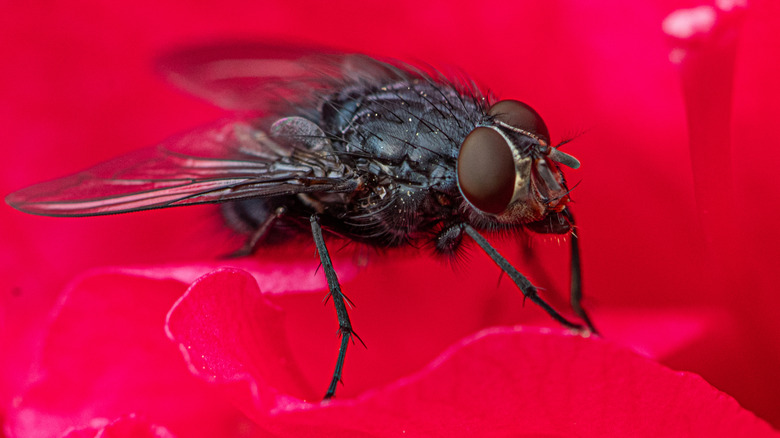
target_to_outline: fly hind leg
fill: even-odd
[[[287,210],[286,206],[279,206],[272,211],[260,222],[240,249],[229,255],[230,258],[236,258],[248,256],[254,254],[260,245],[268,235],[270,231],[280,218],[286,214]]]
[[[315,214],[310,217],[312,232],[315,243],[328,284],[329,288],[329,293],[328,297],[332,298],[336,311],[339,327],[339,335],[341,340],[336,363],[332,379],[325,395],[323,399],[327,400],[334,396],[337,385],[341,380],[346,351],[350,341],[353,337],[357,339],[365,346],[363,342],[357,335],[352,328],[347,309],[346,303],[348,300],[342,292],[326,246],[325,245],[321,227]]]

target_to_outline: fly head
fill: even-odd
[[[536,111],[526,104],[515,100],[502,100],[491,106],[485,120],[469,133],[461,145],[457,161],[457,181],[459,190],[470,207],[490,221],[508,225],[523,225],[536,232],[563,234],[570,230],[570,225],[563,212],[569,199],[566,184],[559,165],[576,168],[580,165],[578,160],[550,145],[549,132],[543,120]]]

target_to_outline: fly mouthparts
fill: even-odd
[[[558,149],[552,147],[548,149],[547,154],[551,160],[573,169],[576,169],[580,167],[580,162],[573,156],[561,151]]]

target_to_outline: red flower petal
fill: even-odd
[[[154,425],[139,419],[134,415],[130,415],[110,422],[102,419],[94,419],[90,427],[75,429],[63,435],[63,438],[176,438],[168,430],[161,426]]]
[[[55,318],[49,327],[40,358],[36,365],[37,374],[34,383],[16,402],[8,417],[6,429],[11,436],[58,436],[69,428],[89,425],[96,418],[119,418],[130,413],[136,413],[155,424],[163,425],[180,436],[220,436],[228,426],[244,424],[251,430],[251,426],[238,411],[214,395],[208,385],[193,377],[182,363],[179,354],[164,334],[163,323],[170,306],[185,290],[186,284],[170,279],[157,280],[126,274],[113,268],[94,272],[73,283],[63,297]],[[180,276],[171,268],[169,276]]]
[[[420,435],[467,436],[479,431],[524,436],[539,434],[570,436],[672,436],[688,433],[698,436],[773,436],[772,428],[694,375],[675,372],[608,342],[568,335],[558,330],[523,328],[492,328],[460,341],[419,371],[382,386],[367,388],[355,398],[340,397],[327,403],[304,403],[297,394],[307,382],[294,362],[292,350],[308,348],[284,344],[286,335],[280,309],[262,297],[252,276],[236,269],[220,269],[197,280],[169,314],[169,335],[179,342],[192,371],[206,380],[223,385],[230,396],[259,425],[283,436],[339,436],[348,431],[374,436]],[[379,337],[379,357],[367,371],[351,366],[345,378],[352,383],[363,372],[394,375],[384,364],[398,353]],[[237,381],[247,381],[250,385],[232,385]],[[366,352],[352,353],[352,359]],[[326,379],[318,383],[324,388]]]
[[[698,376],[674,372],[605,342],[545,331],[506,328],[483,331],[448,351],[424,371],[399,384],[355,401],[337,402],[308,411],[276,416],[267,421],[276,433],[293,436],[337,435],[339,430],[359,431],[372,436],[424,435],[451,436],[495,435],[516,436],[648,436],[706,436],[715,437],[752,436],[778,436],[768,425],[740,407],[733,399],[711,387]]]
[[[9,38],[1,50],[6,67],[0,73],[0,92],[8,103],[0,116],[9,158],[0,165],[0,193],[5,194],[24,185],[78,169],[220,116],[217,110],[166,89],[147,69],[156,54],[177,44],[236,34],[258,39],[303,39],[353,50],[459,66],[506,97],[519,98],[537,106],[558,139],[578,135],[570,151],[583,161],[583,170],[566,174],[572,182],[583,181],[573,193],[583,246],[588,304],[602,309],[621,304],[641,315],[673,306],[694,323],[684,325],[694,342],[665,359],[670,366],[697,372],[776,425],[780,425],[780,354],[771,341],[779,336],[777,283],[771,272],[780,257],[776,221],[778,215],[777,148],[774,141],[778,95],[778,2],[751,2],[735,54],[733,108],[722,108],[733,116],[733,160],[739,231],[736,250],[717,255],[730,262],[723,272],[737,287],[710,289],[705,258],[695,257],[696,215],[679,79],[670,65],[660,24],[667,14],[683,5],[672,0],[648,3],[612,1],[597,6],[581,1],[420,4],[416,1],[398,0],[391,5],[346,1],[337,8],[322,2],[252,2],[227,0],[194,8],[184,2],[86,3],[84,7],[53,3],[43,10],[28,1],[6,6],[2,25]],[[221,245],[209,227],[189,224],[212,210],[198,207],[102,218],[70,220],[27,217],[0,204],[4,234],[0,256],[1,417],[25,387],[29,359],[38,353],[38,334],[48,329],[43,320],[63,282],[87,266],[199,259],[193,252]],[[390,298],[403,285],[396,274],[348,292],[360,308],[353,314],[362,337],[397,342],[397,354],[378,377],[357,375],[374,365],[379,344],[369,340],[369,351],[351,350],[343,397],[390,382],[418,368],[456,338],[479,328],[478,323],[451,324],[439,315],[470,292],[494,291],[495,266],[472,264],[464,277],[446,273],[447,279],[475,276],[485,281],[482,290],[450,281],[433,297],[428,319],[391,319],[426,332],[443,332],[440,340],[405,350],[407,336],[367,328],[396,303],[356,296],[361,291]],[[304,343],[315,351],[294,353],[312,385],[329,376],[306,370],[311,362],[331,362],[335,338],[332,313],[319,307],[319,298],[283,296],[271,302],[313,307],[311,311],[287,314],[287,326],[302,328],[287,333],[293,347]],[[519,322],[516,303],[483,295],[493,306],[477,305],[469,318],[488,313],[505,323]],[[563,258],[544,259],[528,272],[541,279],[541,266],[553,273],[551,282],[540,282],[552,293],[564,289]],[[642,328],[647,352],[668,349],[655,326],[627,325],[614,336],[633,338]],[[423,266],[417,275],[405,274],[406,281],[439,283]],[[727,127],[704,121],[699,128],[720,136]],[[314,341],[306,324],[313,324],[326,334]],[[681,325],[667,319],[663,326],[676,336]],[[413,294],[403,296],[407,308],[417,304]],[[698,321],[711,307],[716,317]],[[260,282],[266,293],[278,290]]]
[[[298,393],[309,389],[294,363],[284,331],[282,310],[274,306],[261,295],[255,278],[246,272],[232,268],[223,268],[199,278],[177,302],[168,314],[166,328],[169,338],[177,342],[192,373],[211,383],[247,383],[234,391],[250,394],[249,403],[253,403],[253,399],[261,405],[258,409],[269,409],[282,402],[276,399],[279,393]]]

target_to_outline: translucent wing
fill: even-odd
[[[241,111],[290,115],[290,111],[305,108],[316,110],[323,97],[357,83],[385,83],[420,76],[421,72],[410,66],[390,60],[380,61],[364,55],[339,53],[325,49],[304,48],[286,45],[278,46],[248,42],[230,42],[175,51],[159,59],[157,65],[161,74],[176,86],[226,109]]]
[[[223,108],[251,113],[253,122],[231,120],[196,130],[170,140],[156,147],[131,153],[71,176],[33,186],[9,195],[5,200],[12,206],[28,213],[55,216],[77,216],[110,214],[182,205],[219,202],[249,197],[270,196],[319,191],[349,191],[357,184],[330,150],[325,134],[311,122],[294,116],[308,116],[309,121],[319,118],[320,105],[331,94],[348,91],[354,85],[378,85],[414,78],[433,79],[421,70],[395,61],[379,61],[363,55],[353,55],[318,49],[231,42],[176,51],[161,58],[158,63],[159,71],[176,85]],[[314,131],[314,135],[302,135],[308,141],[291,139],[279,142],[265,134],[273,123],[284,120],[280,132]]]
[[[6,200],[11,206],[28,213],[52,216],[80,216],[101,215],[175,206],[219,202],[250,197],[283,195],[319,191],[348,191],[355,187],[355,181],[347,174],[334,155],[327,150],[317,151],[297,146],[289,141],[281,142],[273,139],[246,121],[226,120],[174,138],[155,147],[137,151],[114,159],[74,175],[28,187],[8,196]]]

